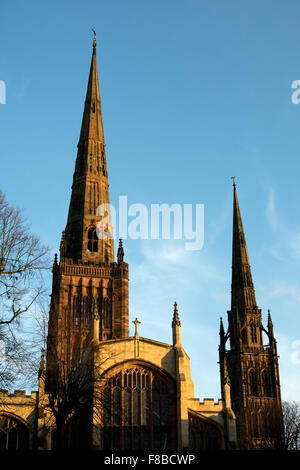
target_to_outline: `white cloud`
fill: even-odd
[[[225,315],[230,303],[230,295],[226,294],[225,285],[230,289],[230,280],[220,264],[220,260],[211,259],[204,250],[197,253],[184,250],[184,242],[162,241],[143,241],[138,244],[139,254],[143,258],[141,262],[132,266],[130,274],[131,282],[130,315],[133,319],[136,315],[142,323],[139,328],[140,335],[164,342],[170,343],[172,337],[171,324],[173,313],[173,301],[177,301],[181,322],[182,344],[191,360],[191,372],[195,387],[195,396],[219,398],[220,383],[218,363],[219,317]]]
[[[292,297],[293,301],[300,302],[300,292],[298,288],[292,285],[282,285],[278,284],[273,287],[273,288],[269,293],[270,297],[287,296]]]
[[[269,190],[268,200],[266,209],[266,213],[267,219],[269,223],[274,230],[278,230],[278,220],[276,207],[275,202],[275,189],[272,187],[270,187]]]
[[[217,399],[220,393],[219,372],[218,364],[219,316],[226,318],[226,312],[230,305],[230,271],[217,256],[211,256],[211,246],[207,250],[207,244],[200,252],[192,252],[184,250],[184,243],[180,241],[141,241],[135,243],[136,256],[135,262],[130,264],[131,292],[130,307],[132,320],[136,315],[142,323],[139,329],[140,335],[168,343],[172,342],[171,325],[173,310],[173,302],[177,300],[182,328],[182,344],[191,359],[191,368],[192,378],[195,384],[195,395],[201,398],[211,396]],[[300,290],[293,277],[289,283],[289,273],[274,268],[274,280],[270,280],[257,286],[260,291],[259,297],[266,308],[270,307],[274,309],[280,361],[280,375],[283,399],[298,399],[300,365],[293,364],[291,359],[293,351],[291,345],[297,338],[291,338],[280,335],[280,323],[285,322],[282,331],[288,331],[287,321],[291,321],[300,301]],[[287,231],[282,230],[276,206],[276,196],[274,188],[270,188],[266,213],[273,234],[276,239],[276,244],[279,255],[276,259],[283,257],[284,248],[289,249]],[[215,235],[217,239],[222,233],[221,228],[219,234],[216,226]],[[269,243],[270,250],[276,245]],[[278,261],[274,261],[276,267]]]
[[[298,229],[296,229],[296,231],[290,234],[289,239],[290,248],[292,253],[292,256],[299,260],[300,258],[300,230]]]
[[[297,286],[290,284],[274,282],[263,285],[259,286],[263,293],[263,297],[274,298],[281,298],[286,297],[290,298],[293,302],[300,303],[300,290]]]
[[[279,334],[277,340],[278,338],[278,345],[277,343],[279,358],[279,367],[280,379],[282,394],[282,400],[294,400],[299,401],[300,377],[300,363],[295,363],[293,356],[295,352],[295,348],[293,346],[295,343],[295,341],[300,339],[300,333],[297,338],[292,338],[286,335]]]

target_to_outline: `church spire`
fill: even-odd
[[[242,221],[235,182],[233,178],[233,231],[232,264],[231,308],[228,312],[228,332],[224,337],[224,329],[222,323],[220,327],[220,366],[222,397],[226,401],[226,384],[230,385],[230,402],[236,418],[238,443],[239,449],[272,448],[282,448],[283,441],[281,403],[279,384],[278,365],[276,343],[273,337],[273,328],[270,314],[268,314],[268,332],[270,344],[266,349],[263,343],[263,331],[261,311],[257,305]],[[224,348],[228,337],[230,341],[229,349]],[[259,429],[258,422],[265,423],[264,427]],[[257,427],[256,433],[252,433],[253,426]],[[276,434],[273,432],[276,426]]]
[[[233,186],[233,237],[232,260],[232,281],[231,304],[231,309],[236,308],[241,309],[249,307],[255,307],[256,303],[254,287],[252,279],[251,271],[248,254],[242,221],[236,189],[235,179],[234,181]]]
[[[102,236],[104,232],[112,234],[111,218],[109,204],[109,190],[102,116],[97,65],[95,32],[94,31],[93,49],[87,89],[75,167],[73,178],[72,192],[67,224],[65,232],[65,257],[76,262],[80,261],[84,262],[101,263],[108,265],[114,260],[113,236]]]
[[[100,94],[99,86],[97,65],[96,48],[96,37],[94,31],[93,51],[89,75],[87,91],[86,96],[80,136],[79,145],[87,139],[91,139],[102,142],[104,145],[104,137],[102,117]]]

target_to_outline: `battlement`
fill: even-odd
[[[35,391],[30,391],[32,392],[28,395],[27,395],[25,390],[16,390],[12,393],[10,393],[8,392],[10,391],[1,389],[0,392],[0,396],[1,398],[5,397],[14,398],[27,398],[36,399],[37,397],[37,392]]]
[[[223,400],[222,399],[218,399],[217,403],[214,399],[215,398],[204,398],[201,402],[199,398],[191,398],[189,401],[193,403],[193,405],[194,405],[200,408],[222,408],[223,404]]]
[[[217,403],[214,399],[215,398],[204,398],[203,401],[201,401],[199,400],[200,405],[220,406],[223,402],[223,400],[222,399],[218,399]]]

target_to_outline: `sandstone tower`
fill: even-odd
[[[98,76],[96,54],[96,41],[94,38],[93,51],[75,167],[67,224],[62,234],[59,263],[56,255],[53,266],[53,281],[50,310],[47,352],[47,368],[48,386],[52,370],[57,365],[69,367],[73,359],[80,356],[94,334],[92,330],[93,317],[99,318],[99,329],[96,333],[99,340],[104,340],[127,337],[129,328],[128,321],[128,264],[124,262],[124,252],[121,239],[115,263],[113,238],[109,236],[112,232],[109,202],[109,188]],[[107,236],[99,236],[100,227]]]
[[[247,249],[237,195],[235,182],[233,188],[233,237],[232,262],[231,309],[228,313],[228,331],[226,335],[221,318],[220,337],[220,363],[222,395],[224,398],[226,387],[230,386],[232,409],[236,415],[238,444],[241,449],[266,448],[282,449],[284,441],[277,350],[270,312],[268,312],[268,322],[267,329],[263,328],[261,311],[257,306]],[[268,346],[263,345],[263,331],[268,339]],[[229,350],[226,350],[226,343],[229,338]]]

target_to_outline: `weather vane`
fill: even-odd
[[[235,176],[232,176],[231,178],[233,181],[233,186],[237,185],[236,184],[235,180]]]

